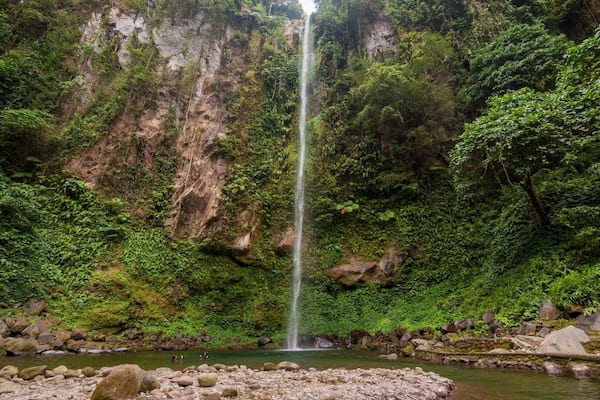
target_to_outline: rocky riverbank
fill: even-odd
[[[147,372],[134,365],[124,365],[111,368],[74,370],[62,366],[49,371],[43,366],[30,368],[20,371],[13,367],[5,367],[0,374],[0,399],[21,400],[39,400],[52,398],[78,400],[120,400],[139,396],[144,400],[173,399],[197,399],[216,400],[225,398],[286,400],[301,399],[357,400],[376,399],[432,400],[450,398],[455,386],[450,380],[420,369],[332,369],[321,371],[313,369],[303,370],[295,363],[284,362],[277,364],[266,363],[262,369],[251,369],[244,366],[206,365],[189,367],[182,371],[175,371],[167,367]]]
[[[552,375],[569,375],[579,378],[600,379],[600,312],[590,315],[583,315],[583,309],[575,307],[567,310],[559,310],[552,302],[548,302],[540,309],[539,320],[524,322],[520,327],[507,327],[492,313],[485,313],[478,319],[463,319],[447,323],[435,329],[428,327],[415,330],[409,330],[399,327],[388,333],[379,332],[372,334],[364,330],[355,330],[346,336],[332,335],[300,335],[300,346],[304,348],[342,348],[377,351],[387,358],[411,357],[444,364],[453,364],[484,368],[497,368],[544,371]],[[68,329],[62,326],[60,322],[47,314],[47,305],[42,301],[30,301],[21,312],[17,310],[6,313],[0,323],[0,355],[47,355],[83,353],[88,354],[111,352],[146,350],[161,350],[176,351],[211,348],[211,337],[202,332],[192,336],[177,335],[170,337],[157,333],[149,333],[132,327],[113,336],[80,328]],[[229,343],[219,347],[233,349],[266,347],[277,348],[285,344],[275,342],[269,337],[257,338],[254,343],[243,343],[235,336]]]

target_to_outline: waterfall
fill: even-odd
[[[298,316],[298,307],[302,275],[302,245],[304,214],[304,180],[306,149],[306,130],[308,98],[308,89],[310,54],[310,21],[312,13],[316,10],[313,1],[303,1],[302,3],[305,13],[305,20],[302,44],[302,59],[300,81],[300,96],[301,100],[300,107],[299,132],[299,152],[295,194],[295,230],[296,234],[294,246],[293,259],[293,290],[291,307],[289,315],[287,341],[289,349],[294,350],[298,349],[298,329],[299,325]]]

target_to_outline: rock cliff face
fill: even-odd
[[[363,41],[363,50],[367,58],[380,61],[388,59],[395,59],[398,55],[398,46],[399,42],[396,30],[393,24],[382,16],[368,26],[367,32]]]
[[[168,18],[159,23],[151,23],[144,16],[113,7],[108,10],[94,12],[82,28],[82,46],[91,47],[97,56],[108,46],[116,44],[118,61],[122,69],[131,68],[132,43],[141,44],[151,48],[152,56],[159,59],[155,72],[157,80],[153,98],[146,101],[152,105],[139,110],[127,104],[122,114],[115,119],[107,133],[68,164],[69,170],[81,177],[89,187],[101,188],[111,193],[130,192],[131,197],[135,198],[135,188],[123,187],[113,183],[121,175],[137,168],[151,169],[156,160],[160,148],[166,141],[175,146],[178,161],[172,184],[169,215],[164,222],[174,236],[199,240],[219,233],[223,227],[222,191],[232,168],[232,162],[224,156],[215,154],[215,142],[226,138],[234,117],[228,100],[238,89],[241,79],[246,71],[247,42],[234,38],[234,29],[225,23],[214,23],[208,15],[200,13],[188,19]],[[89,62],[93,55],[79,61],[78,69],[85,88],[69,104],[68,114],[80,113],[90,104],[94,90],[103,85],[101,73]]]

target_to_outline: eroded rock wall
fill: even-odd
[[[114,7],[108,10],[94,12],[82,28],[82,45],[91,47],[98,55],[108,43],[118,43],[117,57],[121,68],[128,69],[131,62],[130,45],[134,42],[152,46],[160,61],[157,68],[158,85],[153,105],[137,112],[126,106],[124,111],[111,125],[110,130],[92,146],[81,153],[68,164],[68,169],[82,178],[89,187],[110,187],[110,178],[137,166],[150,167],[154,162],[158,148],[171,128],[176,132],[173,141],[179,156],[177,170],[174,177],[170,213],[165,223],[175,236],[200,239],[216,233],[220,229],[219,218],[221,211],[222,190],[231,169],[231,162],[220,156],[211,154],[216,139],[225,137],[232,115],[227,106],[227,96],[236,90],[244,71],[245,41],[233,39],[233,28],[223,23],[214,24],[208,16],[201,13],[189,19],[165,19],[160,23],[150,23],[145,17]],[[95,89],[103,84],[101,74],[94,68],[90,57],[79,60],[78,67],[83,89],[69,102],[67,113],[72,114],[85,110],[92,100]]]

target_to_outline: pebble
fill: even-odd
[[[217,400],[229,398],[244,400],[258,399],[285,400],[299,399],[306,400],[321,400],[325,399],[350,400],[390,399],[417,400],[427,399],[434,400],[449,399],[454,389],[454,384],[449,380],[433,373],[425,372],[421,369],[385,369],[381,368],[369,369],[330,369],[323,371],[311,369],[264,371],[238,367],[219,366],[218,380],[212,388],[203,388],[198,383],[198,377],[204,373],[190,371],[186,374],[167,368],[160,368],[150,372],[157,378],[160,388],[141,394],[139,398],[146,400],[162,400],[166,399],[181,400]],[[11,381],[4,381],[4,389],[0,384],[0,400],[28,400],[57,399],[88,400],[95,387],[102,379],[101,374],[89,377],[82,375],[68,379],[52,378],[44,379],[40,376],[40,381],[28,381],[26,385],[19,385],[16,378]]]

